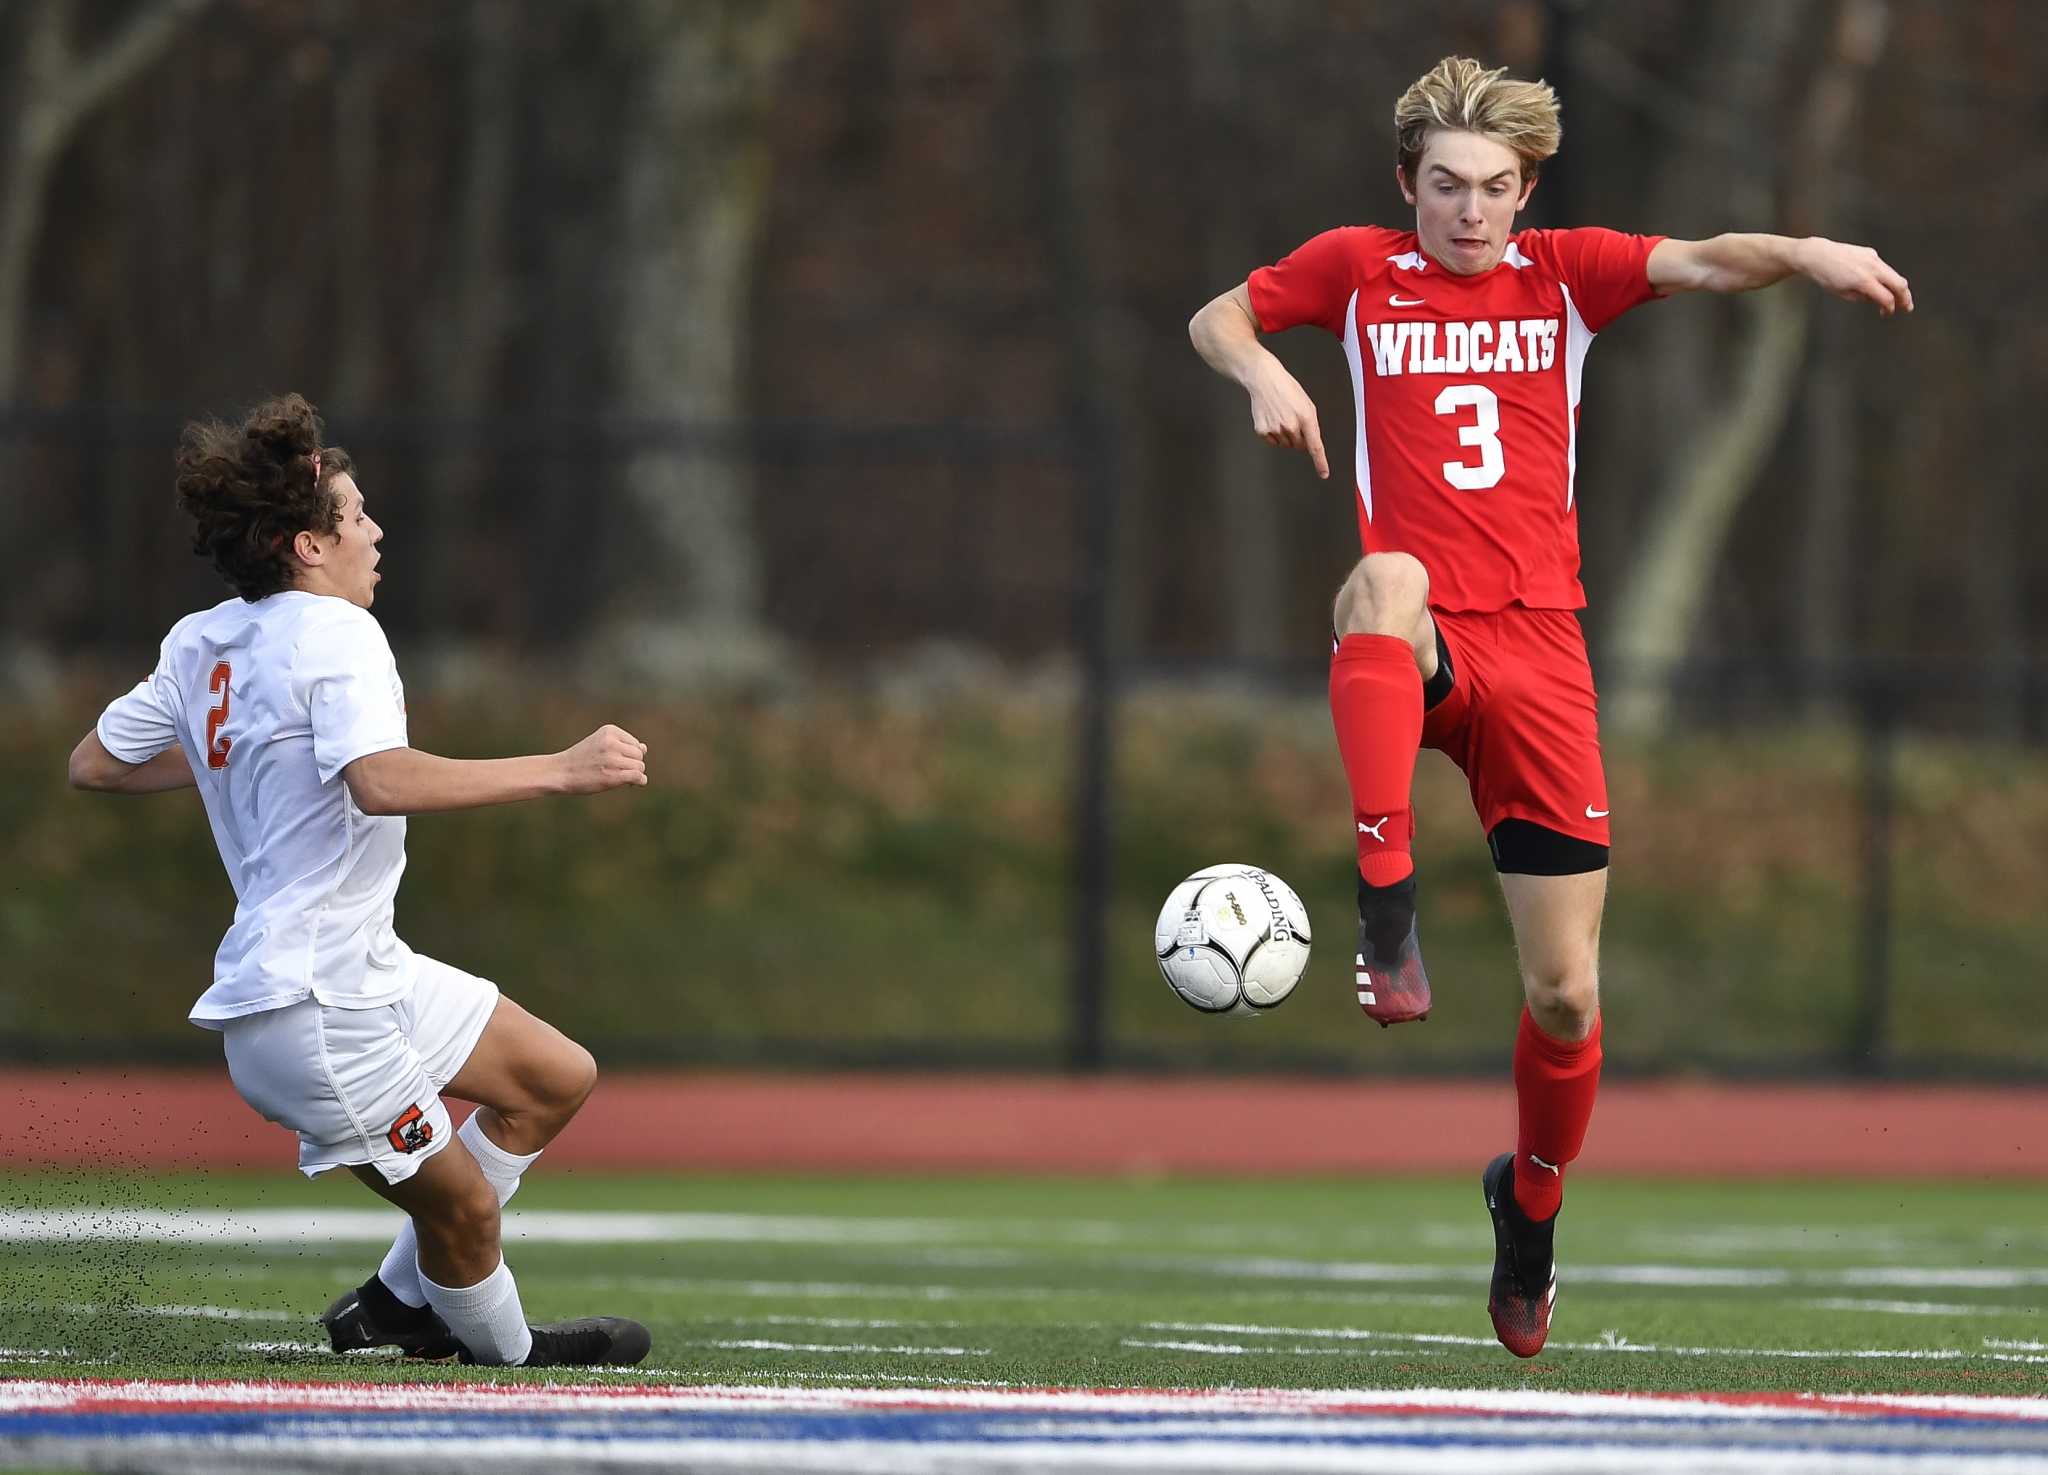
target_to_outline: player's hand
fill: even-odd
[[[1870,248],[1816,237],[1807,243],[1806,275],[1824,289],[1847,301],[1869,301],[1877,306],[1882,316],[1890,316],[1896,311],[1912,312],[1914,305],[1907,280]]]
[[[564,792],[572,794],[593,794],[624,786],[645,786],[648,781],[645,762],[647,746],[619,727],[607,724],[559,755],[563,765]]]
[[[1251,403],[1254,432],[1270,445],[1305,451],[1313,462],[1318,477],[1327,479],[1329,471],[1316,410],[1311,399],[1295,378],[1275,361],[1271,361],[1246,384]]]

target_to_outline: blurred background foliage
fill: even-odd
[[[1183,324],[1211,296],[1331,224],[1409,222],[1391,177],[1392,99],[1441,54],[1466,51],[1559,86],[1566,138],[1525,219],[1695,236],[1748,228],[1867,240],[1913,280],[1920,312],[1890,323],[1792,284],[1750,298],[1650,304],[1603,333],[1587,374],[1577,489],[1619,835],[1606,961],[1614,1059],[1625,1068],[2038,1070],[2047,601],[2032,408],[2048,389],[2048,340],[2024,327],[2040,294],[2025,246],[2044,226],[2048,11],[2025,0],[1447,0],[1430,8],[1349,0],[14,0],[0,6],[0,682],[8,698],[0,1029],[17,1055],[204,1054],[181,1021],[230,904],[188,799],[109,805],[61,790],[62,754],[180,612],[221,597],[169,505],[168,455],[180,421],[295,387],[321,403],[389,534],[380,600],[425,746],[479,755],[567,742],[602,718],[646,729],[659,786],[643,796],[420,822],[400,912],[405,933],[631,1058],[1495,1069],[1514,986],[1498,896],[1457,775],[1433,757],[1420,770],[1427,937],[1444,1004],[1417,1039],[1352,1035],[1344,795],[1319,694],[1329,595],[1357,552],[1349,488],[1254,440],[1241,395],[1194,359]],[[1180,874],[1226,857],[1270,864],[1304,892],[1322,939],[1304,1003],[1235,1033],[1172,1005],[1143,951],[1157,900]],[[1350,465],[1349,389],[1335,345],[1303,332],[1272,341],[1318,399],[1336,467]]]
[[[832,690],[789,701],[618,703],[607,709],[651,744],[654,786],[581,804],[538,804],[414,821],[398,925],[415,948],[483,974],[620,1065],[670,1063],[1061,1066],[1072,1060],[1070,693],[1030,682],[1002,691]],[[2037,1004],[2048,860],[2048,760],[1948,738],[1908,742],[1897,816],[1900,886],[1887,924],[1899,990],[1872,1022],[1862,926],[1859,778],[1840,734],[1775,726],[1610,749],[1610,792],[1620,825],[1602,965],[1612,1071],[1700,1069],[1751,1075],[1895,1069],[1918,1075],[2026,1076],[2048,1053],[2048,1017]],[[1120,726],[1100,1064],[1134,1068],[1493,1072],[1505,1064],[1518,992],[1500,893],[1455,768],[1426,754],[1417,774],[1425,943],[1439,1006],[1424,1027],[1397,1035],[1367,1028],[1351,995],[1351,872],[1344,786],[1321,703],[1301,697],[1173,686],[1131,694]],[[0,912],[12,975],[0,998],[0,1052],[43,1059],[210,1060],[217,1043],[182,1022],[233,901],[193,796],[87,803],[48,779],[94,711],[83,699],[9,740],[0,803],[15,858]],[[1295,999],[1268,1017],[1217,1021],[1173,1001],[1147,952],[1159,902],[1189,869],[1226,859],[1266,865],[1299,886],[1318,934],[1310,969]],[[463,703],[413,702],[413,741],[461,757],[569,742],[589,716],[585,703],[518,690]]]

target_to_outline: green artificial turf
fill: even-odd
[[[1524,1363],[1492,1344],[1484,1303],[1492,1240],[1474,1179],[1273,1182],[602,1177],[536,1172],[512,1210],[680,1214],[653,1243],[511,1241],[509,1254],[533,1320],[612,1312],[646,1320],[656,1342],[645,1371],[594,1375],[693,1383],[913,1384],[955,1381],[1091,1387],[1274,1386],[2048,1393],[2048,1236],[2036,1188],[1979,1184],[1587,1182],[1573,1185],[1560,1230],[1560,1300],[1550,1350]],[[314,1351],[313,1314],[377,1264],[383,1245],[366,1240],[258,1247],[162,1239],[0,1244],[0,1376],[455,1379],[588,1376],[494,1372]],[[0,1177],[0,1209],[377,1209],[355,1184],[229,1177],[112,1179],[72,1174]]]

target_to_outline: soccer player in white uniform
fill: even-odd
[[[1354,387],[1356,503],[1363,554],[1336,597],[1330,691],[1333,722],[1352,795],[1358,863],[1357,999],[1382,1026],[1427,1018],[1432,998],[1417,939],[1411,782],[1418,747],[1442,750],[1465,772],[1511,914],[1525,999],[1514,1050],[1519,1140],[1482,1175],[1497,1244],[1489,1307],[1500,1341],[1519,1356],[1534,1356],[1546,1341],[1555,1294],[1553,1235],[1565,1168],[1578,1154],[1592,1113],[1602,1056],[1596,963],[1609,853],[1609,805],[1597,732],[1597,702],[1582,633],[1575,486],[1577,428],[1584,360],[1595,335],[1634,307],[1674,292],[1747,292],[1795,275],[1886,314],[1913,309],[1909,283],[1867,246],[1739,233],[1692,242],[1597,229],[1513,230],[1561,133],[1553,90],[1450,56],[1413,84],[1396,103],[1396,173],[1414,228],[1344,227],[1322,233],[1212,301],[1191,322],[1192,341],[1207,363],[1248,390],[1255,434],[1310,454],[1319,475],[1330,474],[1313,401],[1256,336],[1314,323],[1342,340]]]
[[[526,1169],[576,1112],[596,1081],[590,1053],[474,976],[413,953],[392,929],[408,815],[647,784],[644,743],[609,725],[562,753],[491,760],[445,760],[409,746],[403,688],[373,605],[382,532],[367,512],[346,451],[321,445],[322,421],[304,398],[292,394],[260,404],[238,428],[209,420],[187,425],[177,454],[177,499],[194,524],[194,545],[236,589],[236,597],[181,619],[165,638],[153,674],[110,704],[69,760],[74,787],[130,795],[197,786],[238,903],[191,1021],[221,1034],[233,1084],[256,1111],[299,1134],[299,1166],[309,1177],[342,1166],[410,1216],[378,1272],[321,1317],[336,1351],[389,1344],[414,1355],[505,1365],[552,1366],[639,1363],[650,1347],[645,1327],[616,1317],[529,1328],[500,1245],[500,1212]],[[481,1103],[457,1133],[442,1096]]]

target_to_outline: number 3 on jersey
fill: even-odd
[[[209,767],[217,770],[226,768],[233,738],[220,732],[229,715],[231,670],[229,661],[220,661],[212,668],[207,689],[217,697],[207,713],[207,745],[206,758]]]
[[[1447,461],[1441,466],[1445,479],[1454,488],[1468,491],[1488,489],[1498,484],[1504,476],[1504,455],[1498,433],[1500,426],[1497,395],[1486,386],[1467,384],[1447,387],[1440,392],[1434,403],[1435,413],[1440,416],[1456,414],[1468,409],[1476,412],[1473,422],[1459,425],[1459,440],[1462,445],[1479,449],[1480,459],[1476,466],[1457,461]]]

